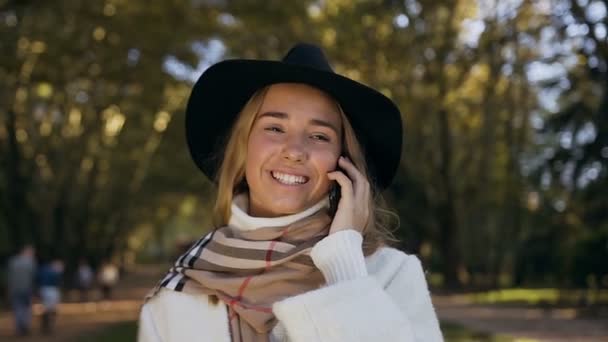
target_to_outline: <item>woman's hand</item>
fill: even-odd
[[[370,185],[368,181],[350,160],[341,156],[338,160],[338,166],[347,173],[340,171],[328,172],[328,178],[335,181],[339,184],[341,192],[341,197],[338,205],[337,210],[330,227],[330,234],[347,229],[353,229],[362,232],[368,221],[369,217],[369,200],[371,195]]]

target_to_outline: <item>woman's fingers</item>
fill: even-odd
[[[365,228],[369,215],[369,204],[370,188],[367,180],[347,158],[340,157],[339,164],[343,171],[334,171],[327,174],[328,178],[337,182],[340,187],[341,197],[337,210],[334,216],[330,230],[330,234],[344,229],[355,229],[361,231]]]
[[[363,175],[349,159],[345,157],[340,157],[338,161],[340,167],[347,173],[349,178],[352,180],[354,192],[356,197],[364,197],[368,195],[370,191],[370,186],[368,181]]]
[[[350,178],[347,177],[343,172],[339,171],[328,172],[328,178],[335,181],[339,184],[341,193],[341,197],[344,198],[349,196],[353,197],[353,183]]]
[[[342,156],[338,159],[338,165],[346,172],[350,179],[351,179],[355,182],[356,182],[363,178],[361,174],[354,164],[347,158]]]

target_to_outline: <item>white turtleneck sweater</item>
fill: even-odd
[[[384,247],[365,259],[362,250],[362,235],[354,230],[345,230],[330,235],[315,245],[311,252],[311,258],[324,276],[327,283],[324,287],[283,300],[274,304],[273,311],[279,322],[270,335],[270,342],[306,342],[321,341],[325,342],[406,341],[443,341],[442,336],[431,301],[423,271],[419,260],[396,249]],[[194,295],[163,289],[143,306],[140,316],[138,336],[138,342],[192,341],[230,342],[229,323],[225,305],[211,305],[205,295]],[[230,225],[242,230],[252,230],[260,227],[283,226],[313,214],[328,204],[326,199],[301,213],[275,218],[252,217],[247,214],[247,198],[239,195],[233,203]]]

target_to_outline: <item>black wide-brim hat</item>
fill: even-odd
[[[240,111],[256,90],[271,84],[282,83],[304,83],[322,90],[330,95],[339,103],[352,126],[359,142],[364,148],[367,165],[373,182],[381,189],[386,188],[392,180],[399,165],[402,145],[402,124],[400,112],[391,100],[376,90],[334,72],[321,49],[311,44],[296,44],[281,61],[236,59],[222,61],[208,68],[195,83],[187,105],[186,118],[186,129],[187,141],[193,160],[209,179],[215,180],[223,155],[227,137]]]

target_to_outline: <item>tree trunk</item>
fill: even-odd
[[[460,245],[458,239],[458,222],[455,211],[454,198],[454,186],[450,174],[452,159],[452,153],[450,133],[450,128],[446,110],[442,109],[439,113],[440,143],[440,156],[441,162],[439,166],[439,172],[440,180],[445,192],[437,208],[440,233],[440,248],[444,263],[444,268],[443,273],[445,277],[445,285],[450,288],[455,288],[460,287],[461,283],[458,275],[458,271],[461,264]]]

